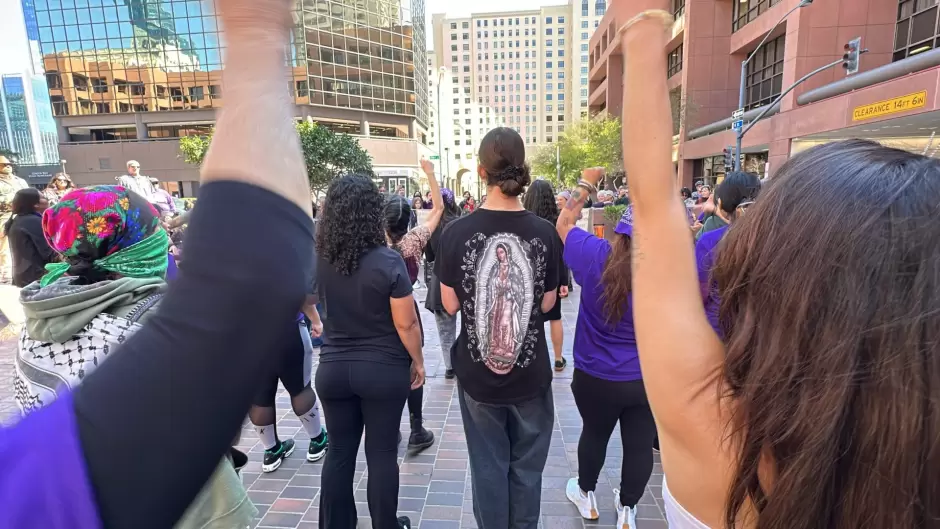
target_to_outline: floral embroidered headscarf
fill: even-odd
[[[120,186],[102,185],[73,190],[67,194],[53,207],[45,211],[42,222],[44,234],[51,247],[63,256],[65,262],[46,265],[48,272],[40,284],[45,286],[67,273],[71,275],[85,275],[92,270],[100,275],[110,272],[136,278],[165,277],[169,239],[161,225],[157,210],[143,197]]]

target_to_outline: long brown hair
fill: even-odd
[[[720,247],[713,272],[721,300],[720,318],[726,334],[725,382],[733,406],[729,431],[737,459],[725,515],[728,528],[745,523],[743,513],[754,512],[759,529],[940,528],[940,161],[856,139],[815,147],[786,162],[756,204],[731,229]]]
[[[629,236],[621,234],[614,234],[611,251],[605,263],[601,278],[601,282],[603,286],[602,302],[607,324],[613,328],[621,319],[628,305],[628,298],[631,291],[632,274],[631,269],[631,240]]]

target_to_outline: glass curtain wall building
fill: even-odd
[[[3,75],[0,79],[0,147],[14,151],[18,156],[18,162],[25,164],[54,164],[59,162],[57,143],[57,128],[52,114],[44,80],[40,75]]]
[[[214,0],[34,0],[41,54],[54,115],[59,116],[181,111],[216,108],[224,104],[222,29],[214,12]],[[409,116],[426,128],[428,121],[424,0],[295,0],[295,18],[297,25],[286,57],[293,70],[289,87],[298,105],[310,105]],[[140,129],[132,126],[92,134],[91,140],[136,139]]]

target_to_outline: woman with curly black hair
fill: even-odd
[[[317,231],[318,268],[317,273],[319,299],[329,316],[325,321],[319,367],[316,376],[316,388],[325,411],[330,453],[322,470],[319,516],[319,526],[326,529],[355,527],[357,522],[353,483],[357,454],[364,427],[366,432],[365,447],[369,480],[367,497],[373,527],[384,529],[410,526],[410,520],[396,518],[399,481],[397,454],[399,420],[410,390],[424,385],[424,371],[420,328],[409,274],[401,255],[387,246],[384,217],[386,198],[367,176],[349,175],[335,180],[329,188]]]
[[[562,351],[564,335],[564,329],[561,319],[561,300],[568,296],[568,291],[570,284],[569,273],[562,259],[559,264],[560,272],[558,294],[553,308],[544,314],[544,319],[549,321],[551,339],[553,346],[555,371],[563,371],[567,364]],[[557,222],[559,211],[555,195],[551,184],[545,180],[536,180],[530,186],[524,197],[523,205],[525,209],[548,221],[553,225]]]

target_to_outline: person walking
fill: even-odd
[[[568,364],[563,355],[564,329],[561,311],[562,298],[567,298],[570,284],[568,268],[564,265],[564,259],[559,263],[560,277],[560,282],[556,301],[552,309],[544,314],[544,319],[549,322],[550,332],[554,355],[554,371],[563,371]],[[550,183],[545,180],[537,180],[528,187],[523,204],[525,209],[531,212],[555,225],[559,216],[559,211],[553,189]]]
[[[65,195],[76,187],[67,173],[63,172],[59,172],[54,175],[43,192],[44,197],[48,202],[49,207],[55,206]]]
[[[637,505],[644,492],[653,468],[653,451],[656,429],[643,384],[634,330],[629,269],[632,252],[632,208],[628,206],[615,227],[612,242],[576,227],[576,220],[587,198],[604,178],[604,169],[594,168],[585,170],[569,204],[557,221],[557,232],[564,241],[564,258],[582,290],[573,350],[575,366],[571,389],[584,426],[578,444],[578,476],[570,479],[566,487],[566,495],[585,519],[598,520],[599,510],[596,498],[597,482],[605,461],[608,443],[615,427],[620,424],[622,450],[620,489],[614,489],[618,529],[636,529]]]
[[[14,175],[14,166],[11,160],[5,156],[0,155],[0,225],[4,225],[13,216],[13,200],[17,191],[29,187],[26,181]],[[8,284],[12,282],[12,260],[9,242],[4,232],[0,236],[0,283]]]
[[[445,368],[445,379],[451,379],[455,378],[452,362],[452,348],[456,342],[457,330],[457,316],[446,311],[441,299],[441,284],[434,269],[434,265],[441,243],[441,235],[445,227],[451,222],[461,217],[463,212],[457,205],[453,191],[445,188],[441,190],[444,207],[442,218],[436,229],[432,233],[429,243],[425,247],[425,256],[430,275],[425,303],[425,308],[434,313],[437,328],[442,352],[442,357]]]
[[[449,313],[461,312],[461,329],[452,359],[459,385],[458,394],[469,455],[474,515],[479,529],[535,529],[539,522],[542,474],[548,453],[554,422],[551,364],[545,338],[543,313],[554,307],[559,283],[560,243],[552,225],[522,207],[519,197],[531,181],[522,138],[512,129],[502,127],[491,130],[480,143],[478,175],[487,184],[487,204],[472,214],[451,222],[442,235],[435,269],[441,282],[442,302]]]
[[[12,216],[3,227],[4,234],[8,238],[11,252],[13,285],[21,288],[39,279],[46,273],[45,265],[57,261],[57,254],[50,246],[43,232],[42,221],[42,213],[48,208],[48,202],[40,192],[33,188],[20,189],[15,195],[12,204]]]
[[[404,197],[394,195],[389,197],[385,206],[385,218],[386,234],[390,247],[397,251],[403,258],[408,272],[408,278],[413,286],[418,281],[421,255],[427,246],[432,232],[437,229],[444,210],[440,187],[434,172],[434,166],[430,161],[422,159],[420,163],[427,177],[431,191],[433,207],[421,225],[411,228],[411,219],[414,213]],[[434,441],[434,434],[424,427],[422,409],[424,392],[422,386],[413,389],[409,395],[408,402],[411,430],[408,445],[409,452],[416,453],[431,446]],[[424,345],[423,328],[420,317],[418,321],[422,336],[422,346]]]
[[[397,518],[399,476],[397,457],[400,418],[410,391],[423,386],[425,375],[420,328],[409,274],[401,254],[388,246],[388,236],[384,228],[384,216],[387,199],[368,176],[348,175],[332,181],[317,228],[317,278],[319,298],[328,316],[325,322],[316,385],[325,413],[327,429],[330,433],[329,455],[324,462],[320,491],[319,526],[324,529],[348,529],[357,526],[357,512],[353,489],[357,453],[365,430],[365,452],[369,476],[367,496],[372,524],[376,529],[410,528],[412,522],[406,517]]]

